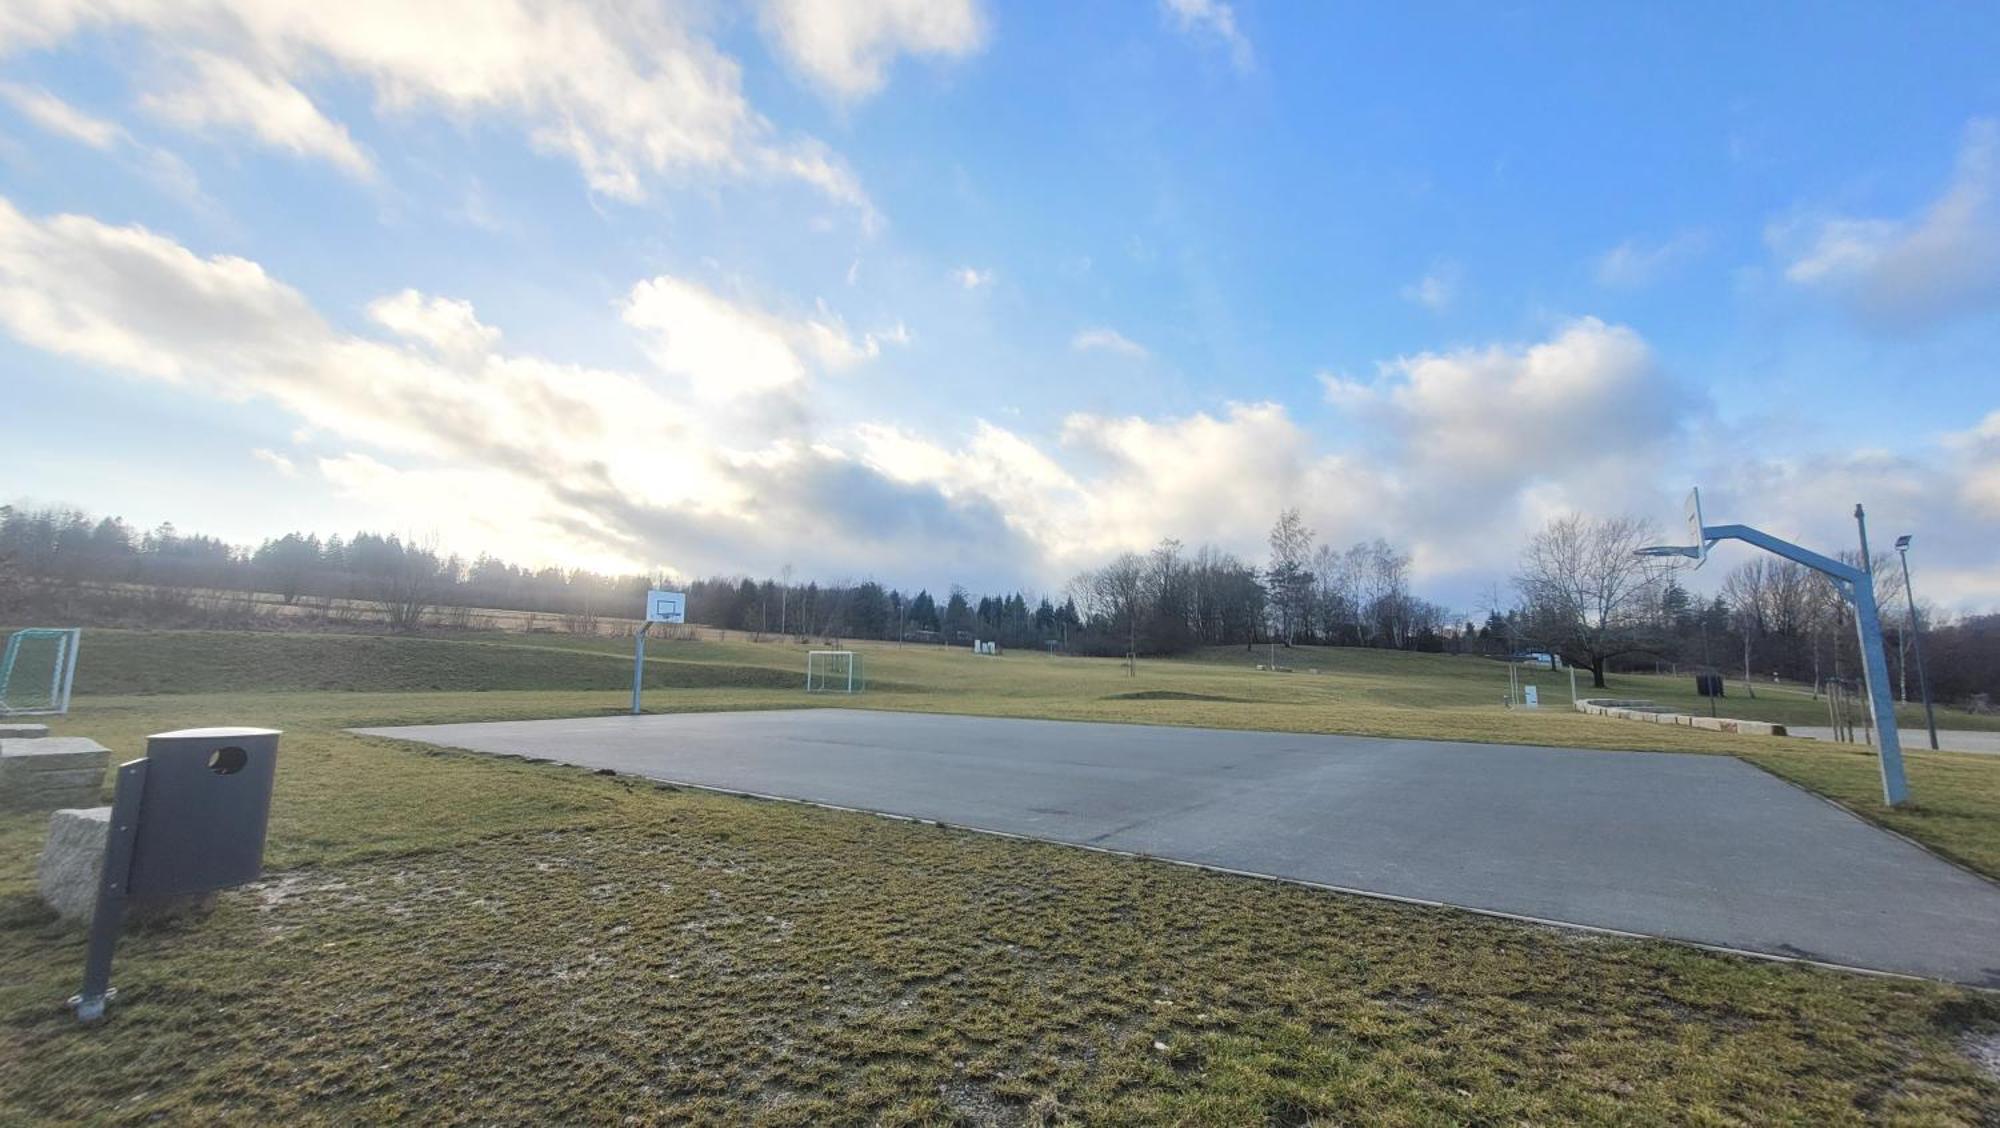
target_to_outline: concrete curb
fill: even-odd
[[[1786,727],[1782,724],[1716,717],[1704,717],[1661,710],[1651,702],[1641,700],[1599,699],[1585,698],[1575,702],[1576,710],[1587,714],[1673,725],[1730,733],[1772,736],[1787,736]]]

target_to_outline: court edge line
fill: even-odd
[[[1947,979],[1740,948],[1691,940],[1382,892],[1095,845],[1070,842],[904,814],[607,769],[546,759],[543,763],[597,774],[636,779],[723,796],[793,804],[972,833],[981,835],[1087,851],[1129,859],[1168,864],[1201,871],[1289,885],[1410,906],[1458,911],[1495,919],[1625,939],[1658,942],[1765,962],[1803,965],[1850,974],[1947,985],[1983,993],[2000,993],[2000,989]],[[473,755],[529,762],[535,758],[513,753],[491,753],[443,745]]]

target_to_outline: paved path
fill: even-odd
[[[1938,735],[1941,750],[2000,755],[2000,731],[1941,730]],[[1908,751],[1929,751],[1929,733],[1922,725],[1905,726],[1900,729],[1903,748]],[[1788,726],[1788,735],[1827,741],[1833,741],[1833,730],[1827,726]]]
[[[2000,987],[2000,889],[1734,758],[824,709],[619,717],[358,730],[484,752],[536,756],[664,780],[830,803],[1425,900],[1761,952]]]

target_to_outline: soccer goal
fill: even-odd
[[[80,637],[80,629],[29,628],[16,631],[8,637],[4,651],[0,651],[0,717],[28,715],[63,715],[68,711]]]
[[[857,653],[847,650],[815,650],[808,653],[806,677],[806,692],[811,693],[820,692],[857,694],[865,689],[865,679],[861,657]]]

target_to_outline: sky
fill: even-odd
[[[1355,5],[1174,0],[1076,5],[965,0],[764,0],[754,3],[531,0],[0,0],[0,500],[65,505],[252,542],[288,531],[383,531],[535,565],[803,577],[1056,591],[1077,571],[1170,537],[1262,558],[1272,519],[1292,505],[1332,544],[1384,536],[1411,551],[1418,590],[1468,610],[1514,571],[1525,536],[1566,512],[1642,516],[1681,541],[1683,497],[1698,483],[1710,523],[1744,522],[1828,552],[1855,545],[1854,503],[1866,503],[1877,549],[1908,532],[1921,596],[1958,611],[2000,609],[2000,21],[1984,5]],[[1723,547],[1693,584],[1709,587],[1752,549]]]

